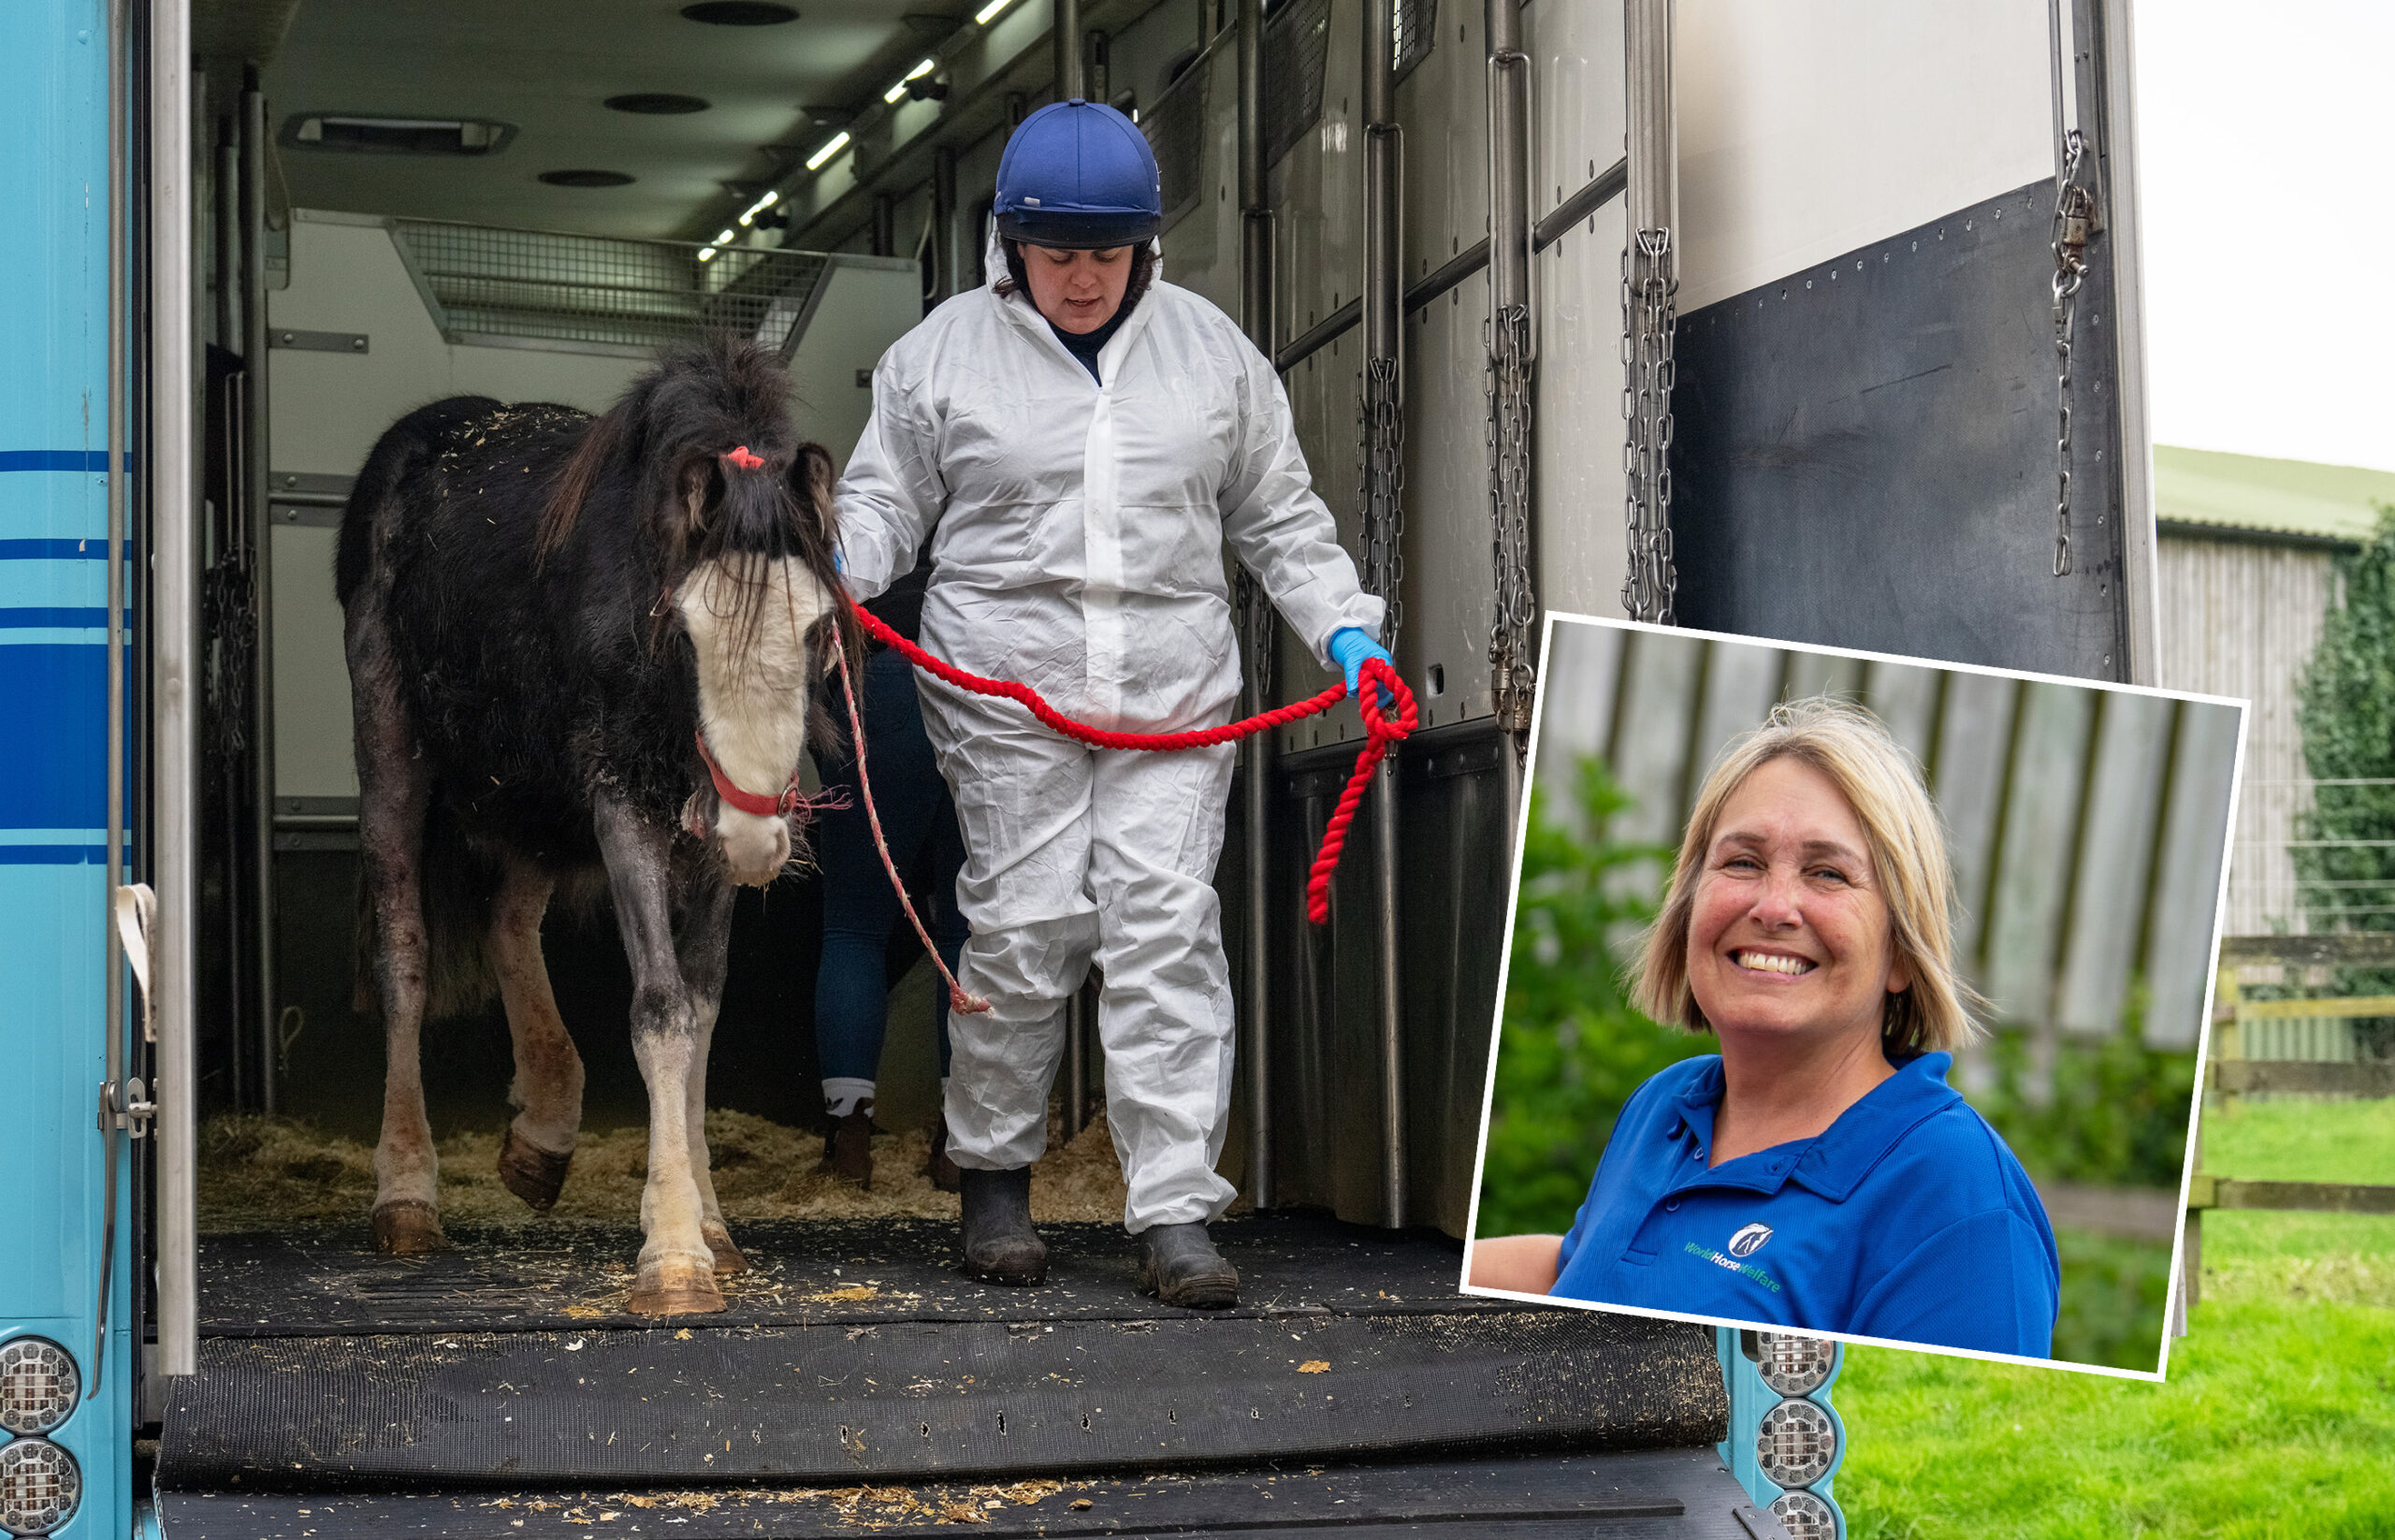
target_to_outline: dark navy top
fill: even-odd
[[[1647,1080],[1625,1105],[1560,1258],[1553,1297],[2025,1356],[2048,1357],[2057,1307],[2058,1266],[2053,1232],[2029,1178],[1994,1129],[1944,1082],[1952,1055],[1939,1052],[1909,1059],[1816,1137],[1773,1146],[1708,1169],[1714,1122],[1725,1083],[1719,1055],[1685,1059]]]

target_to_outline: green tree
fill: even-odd
[[[1631,1007],[1612,944],[1654,915],[1652,873],[1671,861],[1671,849],[1614,839],[1613,826],[1633,803],[1594,759],[1578,766],[1573,792],[1585,834],[1575,834],[1550,817],[1544,790],[1533,787],[1509,968],[1477,1228],[1484,1235],[1568,1230],[1620,1108],[1639,1084],[1675,1060],[1713,1050],[1713,1040],[1654,1024]]]
[[[2395,779],[2395,507],[2381,504],[2376,534],[2359,551],[2335,558],[2343,598],[2327,612],[2319,639],[2298,685],[2297,710],[2308,773],[2316,782]],[[2314,930],[2395,930],[2395,846],[2347,845],[2289,850],[2299,880],[2298,896]],[[2297,837],[2322,840],[2395,840],[2395,785],[2315,785],[2312,810],[2298,822]],[[2395,969],[2341,969],[2340,993],[2361,995],[2395,994]],[[2379,1018],[2356,1024],[2371,1052],[2385,1056],[2395,1043],[2395,1022]]]

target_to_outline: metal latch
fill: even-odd
[[[146,1137],[150,1121],[154,1117],[157,1108],[154,1099],[150,1099],[143,1080],[133,1077],[121,1083],[103,1082],[99,1087],[97,1126],[104,1133],[112,1127],[126,1130],[133,1140]]]

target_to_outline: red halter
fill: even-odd
[[[798,806],[802,799],[799,773],[794,769],[788,784],[777,798],[747,792],[736,786],[720,767],[710,751],[703,731],[694,734],[699,752],[718,795],[729,806],[756,817],[786,817]]]

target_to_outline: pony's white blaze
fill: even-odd
[[[701,563],[687,576],[675,597],[696,653],[702,724],[711,751],[727,777],[742,791],[778,797],[796,768],[804,749],[808,697],[806,632],[832,607],[833,598],[797,559],[733,558]],[[719,803],[716,833],[732,878],[738,882],[759,886],[771,881],[790,859],[792,845],[786,819],[750,814]]]

